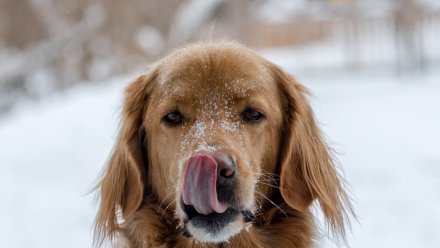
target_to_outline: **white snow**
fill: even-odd
[[[174,18],[169,35],[169,40],[171,47],[185,42],[192,38],[203,23],[208,21],[212,15],[218,8],[222,3],[223,0],[190,0],[182,3],[177,12]]]
[[[310,88],[314,96],[310,98],[318,119],[340,161],[352,190],[355,201],[355,209],[359,217],[359,223],[353,222],[353,231],[348,238],[349,246],[358,248],[383,247],[422,247],[426,248],[437,247],[440,242],[438,231],[440,221],[440,72],[398,76],[381,73],[338,74],[327,75],[323,72],[312,75],[296,75],[298,79]],[[92,194],[87,194],[98,176],[115,141],[121,103],[122,87],[135,75],[113,78],[110,82],[79,87],[39,102],[22,104],[12,112],[0,118],[0,220],[0,246],[10,248],[19,247],[48,248],[91,247],[91,226],[97,206]],[[332,247],[326,240],[320,247]]]
[[[157,55],[161,53],[159,52],[162,52],[164,48],[164,40],[160,32],[155,28],[151,26],[147,25],[145,25],[138,31],[137,35],[136,40],[139,46],[146,52],[150,54]]]
[[[24,103],[12,113],[0,118],[0,218],[0,247],[91,247],[91,228],[96,208],[93,194],[88,194],[108,156],[116,136],[121,99],[121,84],[113,83],[108,85],[83,86],[58,95],[38,103]],[[114,78],[119,83],[127,79]]]
[[[310,85],[315,95],[313,102],[314,108],[323,129],[337,153],[339,159],[353,190],[355,202],[355,209],[359,217],[359,224],[353,223],[353,233],[349,238],[350,247],[438,247],[440,240],[438,233],[440,222],[440,73],[436,72],[419,75],[404,75],[397,77],[390,75],[357,75],[338,78],[316,79],[316,84]]]

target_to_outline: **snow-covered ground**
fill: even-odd
[[[0,247],[36,247],[77,247],[91,247],[91,226],[96,208],[93,194],[89,193],[112,147],[116,134],[119,113],[121,84],[125,79],[118,78],[108,85],[82,86],[38,103],[25,103],[12,113],[0,118],[0,203]]]
[[[351,187],[359,222],[353,222],[353,231],[348,238],[350,246],[356,248],[385,247],[418,247],[429,248],[439,247],[440,239],[440,72],[400,76],[372,73],[328,75],[324,73],[313,75],[297,75],[298,79],[310,88],[314,96],[310,98],[319,121],[338,157]],[[0,246],[10,248],[91,247],[91,227],[96,209],[94,194],[88,194],[105,162],[115,140],[120,110],[122,88],[132,76],[112,78],[111,82],[78,87],[37,103],[23,103],[12,112],[0,118],[0,227]],[[330,247],[328,243],[320,246]]]
[[[371,75],[356,75],[326,79],[310,79],[313,84],[309,85],[315,96],[312,100],[318,119],[332,146],[336,151],[348,181],[351,185],[355,201],[355,208],[359,218],[359,223],[353,223],[353,232],[349,239],[349,243],[353,248],[367,247],[412,247],[429,248],[439,247],[440,241],[439,231],[440,221],[440,73],[421,76],[408,76],[394,77],[383,75],[379,77]]]

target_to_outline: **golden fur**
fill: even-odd
[[[306,97],[306,89],[278,67],[246,48],[234,43],[197,43],[177,50],[154,65],[150,71],[133,82],[126,89],[120,133],[104,174],[99,184],[100,204],[95,223],[95,239],[99,243],[107,239],[113,241],[115,246],[136,248],[151,247],[312,247],[315,229],[309,208],[315,199],[319,204],[332,231],[344,235],[344,224],[347,220],[347,213],[351,212],[351,206],[333,162],[331,154],[321,135]],[[181,235],[182,229],[178,204],[182,179],[182,167],[191,153],[205,149],[211,145],[221,148],[236,157],[240,184],[236,191],[240,192],[239,202],[252,202],[257,219],[226,242],[203,244]],[[246,124],[234,118],[225,128],[222,121],[240,111],[246,104],[255,104],[266,114],[266,119],[258,124]],[[170,128],[163,125],[160,118],[176,105],[188,116],[186,124],[176,128]],[[212,123],[204,128],[202,136],[194,128],[194,122]]]

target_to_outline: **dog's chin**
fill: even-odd
[[[205,216],[197,213],[193,207],[191,206],[182,205],[182,211],[184,215],[183,221],[185,230],[193,239],[203,243],[219,243],[227,241],[232,237],[240,232],[245,226],[245,218],[243,212],[235,209],[229,208],[223,213],[213,213]]]
[[[210,222],[210,220],[204,220],[200,218],[193,219],[187,222],[186,227],[187,231],[191,234],[194,239],[200,242],[205,243],[219,243],[227,241],[232,237],[240,232],[243,228],[244,224],[238,214],[234,219],[230,221],[226,224],[220,225],[214,222]]]

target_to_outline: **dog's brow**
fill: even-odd
[[[232,96],[233,99],[238,101],[241,100],[248,98],[251,96],[261,94],[267,92],[267,88],[266,90],[263,86],[258,84],[253,84],[255,85],[248,86],[238,87],[231,92],[235,92],[234,93]]]
[[[268,89],[262,84],[255,81],[241,82],[237,83],[237,81],[227,82],[223,84],[218,85],[212,84],[197,84],[199,83],[191,84],[185,83],[179,80],[171,81],[161,87],[161,97],[174,99],[179,100],[177,99],[189,98],[193,97],[198,94],[204,94],[207,92],[217,91],[218,92],[226,92],[228,96],[235,100],[239,100],[247,98],[250,96],[255,94],[267,92]],[[194,96],[194,92],[198,92],[195,94]]]

